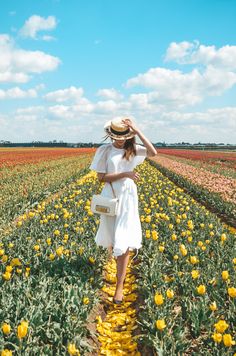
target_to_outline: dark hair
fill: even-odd
[[[128,160],[129,160],[130,156],[133,155],[135,156],[136,154],[136,150],[135,145],[136,141],[135,136],[133,137],[125,140],[124,147],[125,151],[122,157]],[[109,136],[111,139],[113,138],[108,135],[106,135],[103,141],[101,142],[104,142]]]
[[[125,151],[123,157],[121,158],[126,158],[128,160],[131,155],[136,155],[136,150],[135,145],[136,141],[135,136],[131,138],[126,140],[124,146]]]

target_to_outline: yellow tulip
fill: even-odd
[[[225,320],[219,320],[218,322],[214,324],[215,329],[220,333],[224,333],[224,332],[229,326],[226,322]]]
[[[184,244],[181,244],[180,247],[180,251],[183,256],[186,256],[187,254],[187,250]]]
[[[11,326],[9,324],[5,323],[2,325],[2,330],[4,334],[9,334],[11,330]]]
[[[162,294],[160,294],[156,293],[154,297],[155,303],[158,305],[162,305],[164,302]]]
[[[210,304],[209,308],[213,311],[217,310],[217,306],[215,300],[214,302]]]
[[[64,253],[63,252],[64,247],[62,246],[61,246],[56,249],[56,253],[59,257],[60,256]]]
[[[83,300],[83,304],[87,305],[88,303],[89,305],[89,298],[88,297],[84,297]]]
[[[177,239],[177,238],[176,234],[172,234],[171,237],[172,241],[176,241]]]
[[[225,233],[224,232],[221,236],[221,240],[222,242],[226,241],[227,237]]]
[[[193,279],[194,279],[198,278],[200,274],[199,271],[195,270],[192,270],[191,273]]]
[[[192,220],[188,220],[187,225],[188,225],[188,229],[193,230],[194,229],[194,225]]]
[[[74,344],[69,343],[67,350],[70,355],[80,355],[79,351],[80,350],[76,349],[76,345]]]
[[[1,356],[12,356],[12,351],[8,349],[3,349],[1,352]]]
[[[210,304],[209,308],[213,311],[217,310],[217,306],[215,300],[214,302]]]
[[[167,289],[166,294],[169,299],[173,298],[174,296],[174,291],[170,289]]]
[[[166,325],[164,319],[160,319],[162,320],[157,320],[156,323],[156,328],[161,331],[166,327]]]
[[[17,330],[17,334],[18,338],[23,338],[27,335],[28,327],[28,322],[24,321],[23,320],[19,326],[18,324]]]
[[[197,264],[199,262],[196,256],[190,256],[190,263],[195,264]]]
[[[78,252],[81,256],[84,251],[84,247],[81,246],[78,251]]]
[[[2,260],[2,262],[7,262],[8,260],[8,256],[7,255],[3,255]]]
[[[10,263],[11,266],[21,266],[22,264],[19,259],[20,258],[13,258]]]
[[[145,218],[145,222],[150,223],[151,221],[151,216],[149,215]]]
[[[6,272],[2,274],[3,278],[6,280],[10,280],[11,278],[11,273],[10,272]]]
[[[232,287],[229,287],[228,289],[228,293],[231,298],[236,298],[236,288]]]
[[[222,278],[223,280],[227,280],[229,278],[229,274],[228,271],[222,271]]]
[[[224,334],[223,337],[223,342],[226,347],[232,347],[230,346],[235,345],[235,341],[233,340],[231,335],[229,334]]]
[[[213,340],[217,343],[220,343],[222,340],[222,334],[220,333],[214,333],[212,336]]]
[[[198,294],[202,295],[205,294],[206,290],[206,289],[205,285],[201,285],[197,287],[197,290]]]

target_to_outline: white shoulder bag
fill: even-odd
[[[96,214],[101,214],[110,216],[114,216],[117,215],[119,199],[116,196],[111,182],[110,182],[114,197],[114,198],[107,197],[103,196],[100,194],[96,194],[92,196],[91,205],[91,211]]]

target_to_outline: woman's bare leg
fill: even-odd
[[[126,252],[120,256],[117,256],[117,280],[116,289],[114,297],[114,299],[121,300],[123,295],[123,285],[125,278],[126,274],[126,270],[129,260],[129,247]]]
[[[109,246],[108,249],[108,260],[109,262],[112,258],[112,246]]]

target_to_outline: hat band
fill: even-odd
[[[110,131],[115,134],[118,135],[122,136],[123,135],[128,134],[130,132],[129,128],[126,130],[121,132],[119,131],[114,130],[111,126],[110,128]]]

